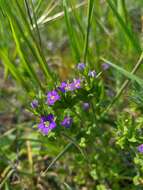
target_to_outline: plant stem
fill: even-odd
[[[113,100],[108,106],[105,110],[102,115],[103,117],[107,112],[108,114],[108,112],[112,107],[117,100],[121,95],[130,82],[130,80],[129,79],[125,80],[125,81],[115,96]],[[140,56],[138,61],[134,67],[131,72],[131,74],[135,74],[142,63],[143,57],[143,51]]]
[[[43,178],[44,177],[46,176],[48,171],[56,162],[58,160],[64,155],[67,151],[68,150],[72,147],[73,143],[74,142],[71,142],[67,144],[63,150],[63,151],[60,152],[56,157],[50,164],[44,172],[40,172],[42,173],[40,174]]]
[[[88,5],[88,15],[87,26],[85,40],[84,48],[83,57],[83,62],[86,63],[87,55],[89,40],[89,36],[91,24],[91,21],[93,9],[93,4],[94,0],[89,0]]]

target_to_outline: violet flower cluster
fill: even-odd
[[[60,91],[64,93],[70,91],[74,91],[74,90],[82,88],[81,87],[81,81],[82,83],[81,79],[74,79],[73,82],[69,83],[65,82],[62,82],[60,86],[58,88]]]
[[[46,102],[48,106],[53,107],[56,102],[61,100],[61,93],[65,93],[67,92],[76,90],[81,88],[82,79],[75,79],[71,82],[61,82],[60,86],[53,90],[48,92],[47,94],[47,98]],[[46,115],[42,115],[40,118],[40,123],[38,124],[38,128],[41,133],[45,135],[50,134],[48,133],[57,127],[56,120],[54,115],[50,113],[51,114]],[[72,125],[73,122],[73,119],[69,116],[65,116],[63,120],[63,121],[60,122],[61,126],[65,126],[63,127],[68,128]],[[35,109],[38,107],[38,102],[37,100],[33,100],[31,104],[31,106],[34,110]]]
[[[77,68],[78,70],[83,72],[86,68],[86,65],[83,63],[79,63],[77,66]],[[96,74],[97,75],[95,71],[96,70],[89,70],[88,72],[88,76],[92,78],[96,78]]]
[[[52,106],[54,106],[56,102],[60,102],[63,96],[62,97],[62,93],[72,92],[77,90],[81,88],[82,86],[82,81],[79,77],[78,79],[73,79],[73,81],[71,82],[65,82],[67,81],[61,82],[61,84],[60,85],[51,91],[48,92],[46,98],[46,102],[49,107],[50,110],[56,108]],[[48,133],[57,127],[56,118],[53,114],[50,113],[50,114],[40,116],[40,123],[38,124],[38,128],[41,133],[45,135],[50,134]],[[72,125],[73,121],[73,118],[69,116],[66,115],[63,120],[63,121],[60,122],[60,125],[66,127],[64,128],[68,128]],[[84,63],[79,63],[77,66],[77,68],[80,72],[85,70],[86,66]],[[37,100],[33,100],[31,104],[31,106],[34,110],[35,109],[39,108],[39,104]],[[84,102],[86,103],[83,103],[83,110],[87,112],[90,107],[88,102]],[[96,72],[93,70],[88,72],[88,76],[92,78],[95,78],[96,76]]]

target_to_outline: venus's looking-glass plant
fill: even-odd
[[[40,119],[40,123],[38,124],[38,128],[41,133],[45,135],[48,135],[50,131],[55,131],[53,130],[60,127],[58,126],[63,126],[66,128],[72,127],[74,123],[74,115],[78,116],[81,113],[77,113],[76,109],[81,106],[83,111],[89,111],[91,98],[89,98],[90,96],[94,97],[95,90],[94,89],[96,86],[96,73],[93,69],[93,71],[89,71],[87,67],[86,67],[84,63],[78,63],[77,67],[79,71],[80,77],[79,76],[71,81],[64,81],[62,82],[54,88],[47,92],[47,96],[43,94],[42,99],[38,98],[33,100],[31,104],[32,110],[37,115],[38,115]],[[90,78],[94,78],[95,83],[94,81],[90,82]],[[82,101],[82,105],[78,104]],[[88,98],[89,102],[86,102]],[[83,73],[83,71],[85,72],[87,73]]]

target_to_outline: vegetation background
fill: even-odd
[[[9,190],[24,190],[28,189],[33,190],[37,189],[44,190],[56,189],[79,190],[88,190],[92,189],[103,190],[113,189],[138,190],[143,189],[143,155],[137,151],[137,146],[143,143],[143,119],[142,115],[143,109],[143,94],[142,63],[143,55],[142,51],[143,45],[143,0],[48,0],[0,0],[0,189]],[[40,136],[38,132],[33,127],[36,123],[35,118],[27,109],[36,93],[44,90],[49,86],[55,85],[55,81],[64,80],[75,75],[76,71],[75,66],[80,62],[87,63],[90,69],[95,69],[97,73],[102,71],[102,63],[108,63],[111,68],[104,72],[98,84],[102,90],[98,103],[104,102],[104,106],[95,112],[99,118],[98,122],[93,124],[98,129],[95,133],[80,138],[76,145],[66,149],[70,140],[62,136],[57,139],[50,139]],[[39,174],[47,168],[49,169],[46,177],[41,177]],[[85,159],[81,153],[83,150],[87,155]]]

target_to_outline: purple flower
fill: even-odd
[[[49,114],[46,116],[41,116],[41,122],[46,122],[47,121],[52,122],[54,119],[54,115],[53,114]]]
[[[81,80],[79,79],[74,79],[73,82],[70,83],[62,82],[60,87],[58,87],[60,91],[61,90],[63,92],[71,91],[81,88]]]
[[[73,84],[75,89],[77,89],[81,88],[81,80],[79,79],[74,79],[74,80]]]
[[[56,124],[54,120],[54,116],[51,114],[50,114],[46,116],[41,116],[41,121],[38,126],[38,128],[41,132],[42,133],[45,135],[47,135],[50,131],[56,127]]]
[[[41,123],[38,125],[38,127],[42,134],[43,133],[45,135],[47,135],[50,131],[56,127],[56,123],[54,121],[50,123],[47,122]]]
[[[38,107],[38,100],[33,100],[31,103],[31,107],[34,109]]]
[[[61,92],[65,93],[66,91],[67,83],[65,82],[61,82],[61,84],[58,88]]]
[[[110,65],[106,63],[103,63],[102,66],[103,70],[105,70],[109,69]]]
[[[90,106],[89,103],[85,102],[83,104],[83,110],[85,111],[89,110]]]
[[[52,105],[57,101],[61,98],[60,97],[57,91],[55,90],[48,92],[47,97],[47,101],[48,105]]]
[[[89,71],[88,76],[92,77],[93,78],[97,77],[96,76],[96,72],[93,70],[94,71]]]
[[[74,120],[70,117],[66,116],[65,118],[64,116],[64,119],[61,123],[61,125],[67,128],[68,128],[72,125],[73,121]]]
[[[85,64],[84,63],[80,63],[77,65],[77,69],[80,71],[83,71],[85,68]]]
[[[141,153],[143,153],[143,144],[142,144],[138,146],[138,151]]]
[[[75,90],[75,87],[73,81],[72,83],[68,83],[66,87],[65,88],[66,91],[71,91]]]

